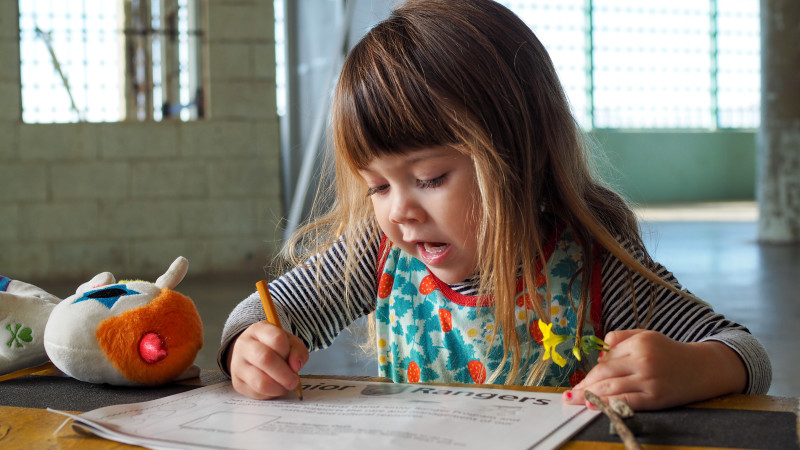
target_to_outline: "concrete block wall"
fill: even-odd
[[[151,279],[162,273],[179,254],[190,259],[189,275],[203,275],[259,272],[280,245],[279,221],[283,214],[280,191],[280,138],[275,103],[274,11],[272,1],[258,0],[207,0],[204,47],[207,68],[204,83],[207,94],[207,118],[192,122],[136,122],[52,124],[23,124],[21,118],[17,1],[0,2],[0,74],[0,259],[0,274],[20,280],[59,279],[82,279],[109,270],[118,277]]]

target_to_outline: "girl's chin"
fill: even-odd
[[[474,273],[461,273],[462,271],[455,271],[438,268],[427,266],[430,272],[434,275],[440,280],[446,284],[451,285],[455,284],[460,283],[468,279]]]

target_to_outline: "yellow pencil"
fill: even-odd
[[[47,370],[55,367],[52,362],[48,362],[41,365],[33,367],[23,369],[4,375],[0,376],[0,382],[5,381],[19,377],[27,375],[33,374]]]
[[[263,279],[256,283],[256,287],[260,297],[268,322],[271,324],[281,328],[281,324],[276,311],[266,283]],[[299,381],[295,391],[301,401],[303,399],[302,386],[302,382]]]

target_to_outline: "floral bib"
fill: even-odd
[[[379,265],[376,323],[379,369],[380,375],[398,382],[483,383],[495,374],[494,384],[506,383],[511,361],[503,362],[502,330],[494,331],[493,305],[477,306],[478,298],[457,293],[431,273],[422,262],[393,245],[385,252],[385,245],[391,245],[385,238],[380,249],[385,258]],[[576,303],[580,296],[581,274],[569,284],[581,264],[582,248],[574,240],[569,229],[553,235],[545,250],[546,264],[538,273],[548,273],[551,286],[551,305],[552,333],[574,336],[577,321],[576,312],[570,305],[568,289],[572,288],[572,297]],[[520,340],[520,370],[517,378],[510,384],[523,384],[527,373],[542,352],[542,335],[532,305],[534,300],[546,304],[545,276],[537,276],[537,286],[534,292],[518,290],[516,301],[516,330]],[[584,355],[580,363],[570,353],[574,342],[567,340],[553,349],[566,358],[566,366],[549,363],[541,384],[564,387],[576,384],[596,362],[597,354]],[[596,261],[584,335],[600,334],[600,261]]]

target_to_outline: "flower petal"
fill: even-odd
[[[559,354],[554,348],[552,352],[553,361],[561,367],[564,367],[566,363],[566,359]]]
[[[573,356],[577,359],[575,360],[581,361],[581,351],[580,347],[576,345],[572,349]]]

